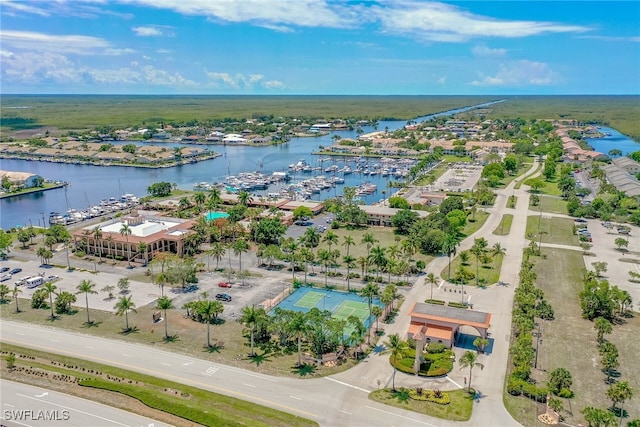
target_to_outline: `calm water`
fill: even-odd
[[[610,149],[619,149],[624,156],[632,152],[640,150],[640,143],[636,142],[625,135],[612,128],[606,127],[599,127],[601,132],[611,134],[601,138],[587,138],[586,141],[597,151],[607,154]]]
[[[258,171],[269,174],[275,171],[287,171],[289,164],[304,160],[313,165],[318,164],[318,157],[309,154],[321,145],[328,146],[332,144],[332,135],[337,134],[344,138],[355,138],[358,134],[354,131],[332,133],[318,138],[295,138],[285,145],[261,147],[231,146],[211,146],[212,150],[222,153],[220,158],[166,169],[148,169],[128,167],[106,167],[4,159],[0,160],[0,170],[21,171],[37,174],[49,180],[60,180],[72,183],[68,188],[9,198],[0,200],[0,226],[4,229],[22,225],[42,225],[52,211],[63,213],[72,208],[81,210],[99,203],[101,199],[120,196],[126,192],[141,197],[147,194],[146,190],[149,185],[161,181],[176,183],[179,188],[190,190],[196,182],[222,182],[227,175],[234,175],[244,171]],[[393,177],[352,175],[345,176],[345,186],[355,186],[366,180],[378,186],[378,192],[364,198],[366,203],[376,202],[382,198],[382,191]],[[492,102],[417,118],[416,121],[424,121],[436,116],[448,115],[496,103]],[[395,130],[405,125],[406,121],[379,121],[378,130]],[[312,198],[321,200],[341,194],[341,184]],[[293,179],[309,178],[313,174],[300,174]],[[373,127],[362,127],[365,133],[374,131]],[[332,163],[326,161],[322,166],[327,167]],[[334,158],[341,165],[342,159]],[[184,146],[178,143],[168,146]]]

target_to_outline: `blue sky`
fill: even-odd
[[[640,94],[640,1],[555,1],[435,2],[404,0],[375,1],[271,0],[67,0],[26,1],[0,0],[0,93],[123,94],[301,94],[426,95],[503,94]]]

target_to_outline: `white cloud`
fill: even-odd
[[[594,39],[609,42],[632,42],[636,43],[640,42],[640,36],[623,37],[609,36],[598,36],[594,35],[590,36],[581,36],[577,38]]]
[[[174,52],[170,49],[158,49],[156,52],[160,54],[170,54]]]
[[[103,84],[108,87],[114,85],[149,85],[181,89],[186,89],[198,87],[198,83],[183,76],[179,73],[174,73],[147,65],[142,66],[134,60],[127,66],[113,69],[107,68],[96,68],[76,65],[63,54],[52,52],[15,52],[4,50],[0,54],[3,62],[2,79],[6,84],[42,84],[53,83],[69,85],[85,84],[89,85],[98,84]]]
[[[372,6],[371,10],[375,13],[382,26],[383,32],[411,37],[433,42],[461,42],[478,37],[497,37],[510,38],[531,36],[550,33],[579,32],[590,31],[588,27],[540,21],[527,21],[501,20],[486,16],[476,15],[454,5],[436,2],[420,2],[402,0],[395,2]]]
[[[440,77],[435,81],[439,84],[442,85],[446,84],[446,77],[444,76],[442,76]]]
[[[107,55],[111,55],[116,56],[122,55],[133,54],[137,52],[133,49],[129,48],[106,48],[103,53]]]
[[[470,84],[474,86],[506,86],[510,87],[531,86],[544,86],[558,84],[561,80],[561,75],[551,70],[547,63],[524,60],[520,60],[500,65],[498,72],[493,76],[485,75],[481,74],[478,80],[474,80]]]
[[[477,57],[493,58],[498,57],[502,57],[506,56],[507,50],[500,48],[490,48],[483,44],[480,44],[473,47],[472,50],[473,55]]]
[[[347,28],[357,23],[362,6],[331,3],[321,0],[297,0],[293,1],[253,0],[228,1],[186,0],[131,0],[132,3],[163,9],[168,9],[186,15],[205,16],[215,20],[227,22],[249,22],[259,26],[271,26],[279,31],[283,31],[289,26],[343,28]]]
[[[257,86],[267,89],[281,89],[286,88],[286,85],[280,81],[274,80],[265,81],[263,75],[259,74],[252,74],[247,77],[243,74],[239,73],[233,75],[223,72],[208,72],[207,75],[214,86],[219,87],[225,87],[235,89],[252,89]]]
[[[150,36],[160,36],[164,33],[157,28],[152,26],[141,26],[137,27],[133,27],[132,30],[137,36],[147,37]]]
[[[96,50],[104,50],[110,48],[110,44],[105,39],[90,36],[76,35],[53,35],[41,33],[24,31],[0,30],[0,42],[5,46],[13,48],[37,51],[65,53],[72,53],[84,55],[96,54]]]
[[[19,2],[4,0],[0,2],[1,8],[9,8],[10,10],[24,13],[33,14],[46,17],[46,16],[50,16],[50,13],[44,9],[34,6],[32,2],[31,4],[24,2]],[[2,13],[7,13],[6,9]],[[8,14],[14,15],[14,13],[10,13]]]

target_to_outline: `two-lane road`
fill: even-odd
[[[368,399],[369,390],[329,378],[299,379],[272,377],[254,372],[164,351],[146,346],[84,335],[56,329],[8,321],[3,321],[0,325],[1,338],[3,342],[93,361],[135,371],[231,396],[291,413],[317,421],[323,426],[357,426],[361,425],[376,426],[460,426],[460,423],[449,422],[377,403]]]

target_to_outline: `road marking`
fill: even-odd
[[[207,368],[206,372],[201,372],[201,374],[209,376],[211,376],[217,372],[219,368],[217,367],[211,367]]]
[[[370,392],[370,390],[349,384],[329,377],[325,377],[326,380],[332,381],[345,386],[361,391],[368,393]]]
[[[300,400],[302,400],[302,398],[295,396],[290,395],[289,397],[293,399]]]
[[[352,415],[352,413],[342,410],[340,410],[340,412],[348,415]]]
[[[453,380],[448,376],[446,376],[446,379],[453,383],[455,385],[459,388],[462,388],[462,386]]]
[[[242,383],[246,386],[255,388],[257,386],[250,384],[246,383]]]
[[[41,399],[36,398],[18,393],[15,393],[19,396],[34,400],[40,401],[46,403],[50,405],[56,406],[73,411],[77,412],[97,418],[119,425],[126,427],[128,426],[117,421],[113,420],[94,414],[77,409],[69,407],[48,401]]]
[[[302,410],[298,407],[294,407],[237,391],[232,389],[213,385],[209,383],[192,380],[189,382],[207,390],[212,391],[218,390],[232,396],[238,396],[246,400],[263,402],[266,404],[282,408],[289,412],[298,413],[308,417],[319,418],[318,414]],[[96,361],[113,366],[118,366],[130,369],[139,372],[162,377],[180,382],[185,380],[184,377],[174,375],[164,372],[124,363],[110,359],[90,355],[90,360]],[[87,358],[87,354],[54,348],[32,342],[28,342],[28,346],[58,354],[64,354],[80,358]],[[3,338],[3,342],[13,343],[17,345],[25,345],[25,341],[19,341]],[[279,382],[267,377],[261,377],[268,381]],[[105,339],[104,342],[108,343],[110,341]],[[244,373],[240,369],[238,373]],[[258,375],[253,375],[259,377]]]
[[[132,355],[122,353],[121,355],[126,357],[130,357],[131,359]]]
[[[22,333],[16,332],[16,335],[24,336],[26,334]]]
[[[87,346],[85,346],[85,348],[90,349],[95,349],[95,347]]]
[[[60,340],[54,339],[50,339],[51,342],[60,342]]]
[[[3,405],[10,407],[12,407],[12,408],[16,406],[14,405],[12,405],[7,403],[3,403]]]
[[[169,363],[161,362],[162,365],[167,366],[171,366]]]
[[[183,364],[183,366],[187,366],[192,364],[195,362],[187,362]]]
[[[412,418],[397,414],[366,405],[365,404],[365,408],[368,408],[374,410],[391,415],[392,415],[409,420],[413,422],[415,422],[429,426],[433,427],[437,427],[438,426],[425,422]]]
[[[45,392],[39,395],[35,395],[35,397],[40,398],[44,397],[48,395],[48,392]]]

